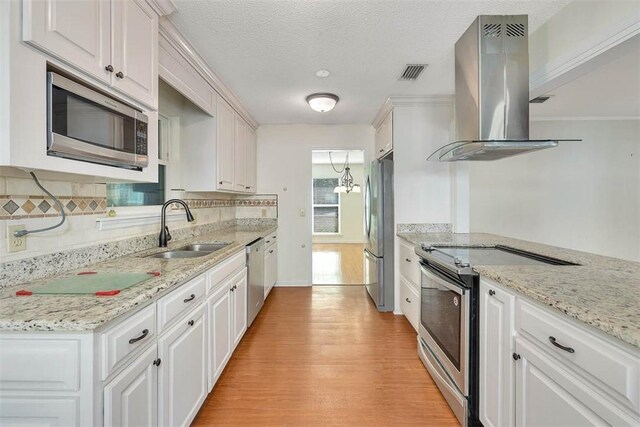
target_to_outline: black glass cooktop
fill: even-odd
[[[437,257],[445,262],[450,263],[454,260],[459,260],[461,265],[534,265],[572,265],[570,263],[560,260],[501,246],[489,247],[454,247],[438,246],[433,248],[432,255]]]

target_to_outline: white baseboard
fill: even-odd
[[[365,242],[361,240],[354,240],[328,239],[324,239],[319,241],[314,241],[311,243],[316,244],[364,244]]]
[[[393,313],[395,315],[404,315],[404,313],[400,311],[394,310]]]
[[[275,287],[310,287],[311,285],[309,281],[280,281],[276,282]]]

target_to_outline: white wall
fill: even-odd
[[[258,128],[258,193],[278,194],[279,240],[278,253],[279,285],[301,285],[306,286],[311,284],[311,263],[312,251],[311,217],[308,211],[311,205],[312,151],[316,149],[348,149],[365,150],[365,165],[373,150],[374,136],[373,128],[368,125],[263,125]],[[305,211],[305,216],[300,216],[300,209]]]
[[[555,148],[492,162],[470,162],[470,219],[472,232],[486,232],[636,261],[640,261],[640,120],[620,120],[598,121],[575,120],[571,121],[535,121],[531,123],[531,138],[582,138],[583,142],[566,142]]]
[[[313,235],[313,243],[364,243],[364,166],[361,164],[350,164],[351,172],[355,183],[360,185],[362,189],[361,193],[340,194],[340,234],[336,235]],[[314,164],[312,168],[312,174],[313,178],[340,178],[341,174],[337,174],[334,170],[331,165],[323,164]]]

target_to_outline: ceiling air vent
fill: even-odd
[[[524,24],[518,23],[508,23],[507,26],[506,30],[508,38],[509,37],[522,37],[525,35],[525,31]]]
[[[486,37],[499,37],[501,34],[501,24],[499,23],[490,23],[488,24],[484,24],[483,29],[483,35]]]
[[[407,65],[402,74],[399,80],[416,80],[428,64],[407,64]]]

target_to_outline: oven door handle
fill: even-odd
[[[433,273],[423,266],[421,264],[421,270],[422,274],[437,282],[440,285],[460,295],[465,295],[465,288],[459,286],[444,280]]]

